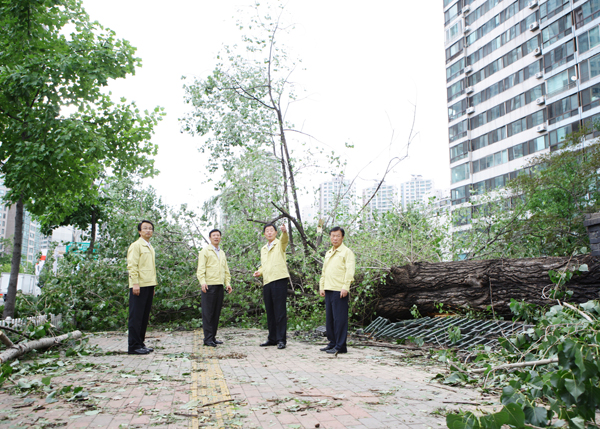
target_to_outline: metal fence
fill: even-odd
[[[481,345],[493,347],[498,345],[497,337],[508,337],[524,332],[531,326],[513,322],[493,320],[480,320],[450,316],[432,318],[428,317],[391,323],[388,319],[379,317],[364,329],[364,333],[376,339],[403,340],[420,338],[426,343],[444,347],[456,347],[462,349],[466,349],[472,346]],[[451,332],[460,331],[460,335],[452,336]]]
[[[62,315],[56,315],[50,314],[48,315],[44,315],[29,317],[28,318],[10,319],[0,320],[0,328],[5,327],[12,328],[16,328],[32,324],[36,326],[41,325],[47,322],[50,317],[50,322],[53,326],[58,327],[62,324]]]

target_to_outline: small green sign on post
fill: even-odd
[[[66,250],[67,253],[72,252],[78,254],[82,254],[86,253],[89,248],[90,244],[89,242],[72,242],[68,244],[67,243]],[[95,253],[96,249],[94,249]]]

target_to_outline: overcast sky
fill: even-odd
[[[409,157],[394,170],[387,181],[398,184],[409,179],[411,174],[420,174],[434,180],[436,188],[449,188],[448,152],[442,0],[426,0],[421,2],[375,1],[370,3],[335,0],[291,0],[286,3],[287,20],[296,25],[286,45],[290,54],[301,59],[304,69],[294,73],[292,80],[302,85],[306,93],[306,99],[292,105],[287,118],[305,132],[315,137],[320,145],[337,152],[348,160],[347,178],[358,176],[357,185],[359,191],[379,179],[390,158],[402,155],[412,124],[413,104],[418,111],[414,130],[418,134],[409,150]],[[239,43],[241,34],[235,25],[237,19],[252,13],[252,1],[172,0],[168,2],[149,0],[84,0],[84,7],[91,17],[132,43],[143,63],[134,76],[112,83],[110,89],[115,94],[137,102],[142,109],[151,109],[158,105],[165,108],[167,116],[158,126],[153,140],[160,148],[155,164],[162,174],[149,181],[168,204],[175,206],[185,203],[196,208],[212,194],[212,187],[204,184],[207,155],[198,152],[202,138],[181,134],[179,120],[188,109],[183,101],[182,76],[203,78],[213,70],[219,50],[225,44]],[[306,178],[302,179],[310,188],[317,185]],[[355,149],[345,149],[345,142],[355,144]]]

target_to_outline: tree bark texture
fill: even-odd
[[[23,197],[21,196],[16,205],[15,224],[15,228],[13,242],[13,250],[11,262],[11,270],[10,277],[4,304],[3,318],[14,317],[14,313],[19,272],[20,268],[23,237],[23,222],[24,206]]]
[[[44,349],[68,339],[77,339],[81,338],[82,334],[81,332],[77,330],[57,337],[49,337],[23,343],[17,345],[13,345],[5,351],[0,354],[0,364],[3,364],[16,358],[34,349]]]
[[[91,229],[90,240],[89,248],[87,253],[90,258],[93,256],[94,246],[95,246],[96,234],[97,218],[96,207],[92,207]]]
[[[567,300],[573,303],[582,303],[592,299],[598,299],[600,290],[600,258],[588,255],[573,257],[557,257],[445,262],[439,263],[419,263],[397,267],[392,267],[386,281],[378,287],[379,301],[376,306],[377,315],[393,320],[413,318],[410,311],[414,304],[423,316],[438,312],[435,303],[442,303],[444,311],[473,309],[477,311],[494,311],[496,315],[512,317],[509,305],[512,298],[539,305],[554,305],[557,301],[548,297],[555,287],[548,274],[549,270],[560,271],[567,266],[572,269],[587,263],[589,271],[576,275],[566,284],[566,288],[573,291],[573,296]]]

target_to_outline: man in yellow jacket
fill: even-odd
[[[150,353],[153,349],[145,346],[145,336],[154,294],[154,288],[157,284],[155,264],[155,252],[150,242],[154,229],[153,223],[143,219],[137,227],[139,239],[129,246],[127,257],[127,264],[129,276],[129,310],[128,333],[128,353],[142,355]]]
[[[332,354],[347,353],[347,344],[346,344],[348,325],[349,293],[351,284],[354,279],[355,267],[355,254],[343,244],[345,233],[344,229],[338,226],[333,228],[330,232],[330,239],[332,247],[325,255],[320,283],[320,296],[325,297],[326,307],[326,333],[329,341],[328,345],[320,350]]]
[[[275,225],[267,223],[262,230],[268,242],[261,250],[261,265],[254,274],[254,278],[263,276],[263,297],[267,314],[268,332],[268,340],[259,346],[276,346],[280,349],[284,349],[286,345],[287,322],[286,305],[289,274],[286,259],[286,250],[289,239],[285,225],[281,226],[282,235],[280,240],[276,238],[277,232]]]
[[[204,335],[204,346],[215,347],[223,342],[216,339],[217,330],[224,296],[224,286],[229,294],[232,292],[230,271],[229,270],[225,253],[219,246],[221,241],[221,232],[217,228],[209,232],[210,245],[202,249],[199,254],[197,273],[197,277],[201,286],[201,299],[202,319]]]

